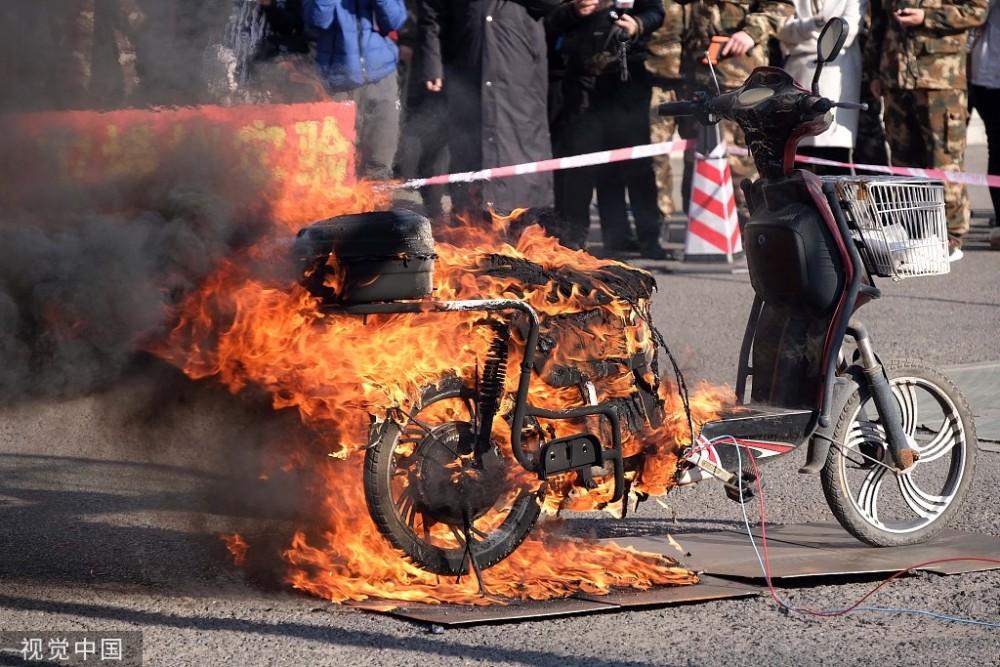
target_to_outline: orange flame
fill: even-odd
[[[292,566],[290,581],[294,587],[335,602],[360,601],[372,598],[424,603],[447,602],[482,605],[494,602],[480,596],[476,577],[450,578],[428,573],[404,559],[382,538],[364,507],[364,497],[358,481],[362,456],[355,454],[345,462],[335,461],[327,464],[328,488],[338,489],[338,495],[330,494],[325,500],[324,515],[336,518],[328,530],[312,537],[299,531],[284,556]],[[567,596],[576,592],[605,594],[615,587],[630,587],[644,590],[656,585],[695,583],[696,579],[692,573],[657,555],[640,553],[635,550],[571,539],[552,534],[542,524],[511,556],[482,574],[486,593],[500,598],[540,600]],[[347,507],[359,507],[362,511],[346,512]]]
[[[234,558],[234,563],[238,568],[244,565],[249,546],[242,536],[236,532],[230,535],[224,534],[220,537]]]
[[[411,407],[421,390],[449,373],[469,381],[492,341],[473,313],[432,313],[358,316],[328,311],[294,279],[277,279],[259,268],[287,249],[289,233],[319,217],[384,208],[386,195],[363,183],[351,191],[335,193],[327,201],[303,203],[297,220],[287,202],[280,204],[282,225],[269,239],[226,261],[179,306],[174,330],[148,347],[193,378],[214,377],[235,393],[251,386],[267,390],[275,409],[294,408],[322,441],[319,448],[294,458],[318,471],[323,482],[317,493],[325,526],[299,531],[284,554],[292,586],[336,602],[376,598],[406,601],[484,603],[474,576],[458,581],[430,574],[404,559],[381,535],[367,512],[360,479],[371,416]],[[561,315],[597,313],[584,327],[569,328],[545,365],[577,367],[596,359],[625,360],[639,355],[651,360],[655,348],[645,302],[628,303],[599,280],[559,283],[485,271],[497,262],[530,262],[554,274],[569,270],[579,275],[610,278],[622,266],[561,246],[535,225],[517,231],[520,214],[435,231],[435,300],[497,298],[522,299],[551,321]],[[564,538],[541,526],[510,557],[482,574],[489,595],[520,599],[544,599],[578,592],[603,593],[615,586],[639,587],[696,582],[696,576],[661,556]],[[666,384],[658,388],[668,416],[661,428],[639,434],[623,433],[625,455],[646,454],[641,470],[628,472],[633,490],[660,495],[672,487],[678,448],[691,440],[688,423],[678,395]],[[592,490],[577,486],[575,474],[548,479],[543,507],[547,511],[592,509],[606,506],[611,496],[611,480],[605,475]],[[580,406],[579,389],[534,381],[528,398],[532,404],[554,409]],[[732,398],[723,390],[704,386],[690,403],[696,425],[709,419]],[[593,381],[599,400],[630,395],[637,391],[622,362],[620,372]],[[553,436],[567,435],[579,429],[560,420],[538,424]],[[238,535],[225,541],[238,560],[246,552]],[[510,443],[504,420],[496,420],[497,437]],[[517,372],[507,375],[508,398],[516,386]],[[542,484],[519,470],[527,483]]]

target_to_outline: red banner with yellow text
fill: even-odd
[[[7,137],[0,137],[0,204],[30,207],[66,195],[65,201],[77,206],[82,196],[103,210],[140,206],[144,193],[181,182],[204,187],[232,202],[236,209],[265,210],[277,220],[293,222],[304,216],[295,207],[305,202],[318,202],[354,184],[354,106],[334,101],[283,105],[207,106],[152,110],[83,111],[49,112],[0,116],[0,127]]]

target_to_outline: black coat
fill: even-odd
[[[614,22],[611,16],[611,3],[588,17],[578,17],[569,2],[547,16],[545,24],[550,41],[556,40],[560,47],[556,55],[562,59],[565,72],[562,78],[561,93],[562,107],[554,124],[564,125],[579,115],[597,107],[616,107],[611,98],[621,95],[636,96],[630,89],[637,86],[647,88],[651,85],[644,64],[647,54],[648,36],[662,25],[665,15],[662,0],[635,0],[633,8],[628,12],[641,26],[639,33],[626,43],[626,64],[617,59],[619,40],[609,36]],[[623,80],[621,71],[623,64],[629,69],[628,80]]]
[[[422,0],[423,50],[423,80],[443,79],[449,110],[451,171],[460,172],[543,160],[552,157],[547,115],[548,78],[546,44],[542,18],[562,0]],[[484,199],[499,211],[506,212],[519,207],[552,205],[551,172],[498,179],[484,185]]]

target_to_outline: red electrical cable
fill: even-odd
[[[879,590],[895,579],[911,571],[934,564],[959,561],[964,562],[984,562],[996,564],[1000,564],[1000,559],[970,556],[966,557],[952,557],[931,560],[911,566],[895,573],[880,583],[847,609],[832,611],[819,611],[806,608],[793,607],[779,598],[773,584],[770,569],[767,547],[765,520],[765,505],[760,477],[756,462],[748,446],[734,440],[737,447],[742,446],[746,449],[751,462],[752,469],[756,480],[760,509],[761,550],[763,555],[764,573],[770,595],[772,599],[780,608],[819,617],[834,617],[844,615],[854,610]]]

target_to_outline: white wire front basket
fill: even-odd
[[[944,187],[942,181],[891,176],[844,177],[823,177],[835,184],[839,200],[851,227],[859,236],[855,238],[863,262],[872,274],[897,280],[908,277],[944,274],[949,272],[948,242],[944,203]]]

